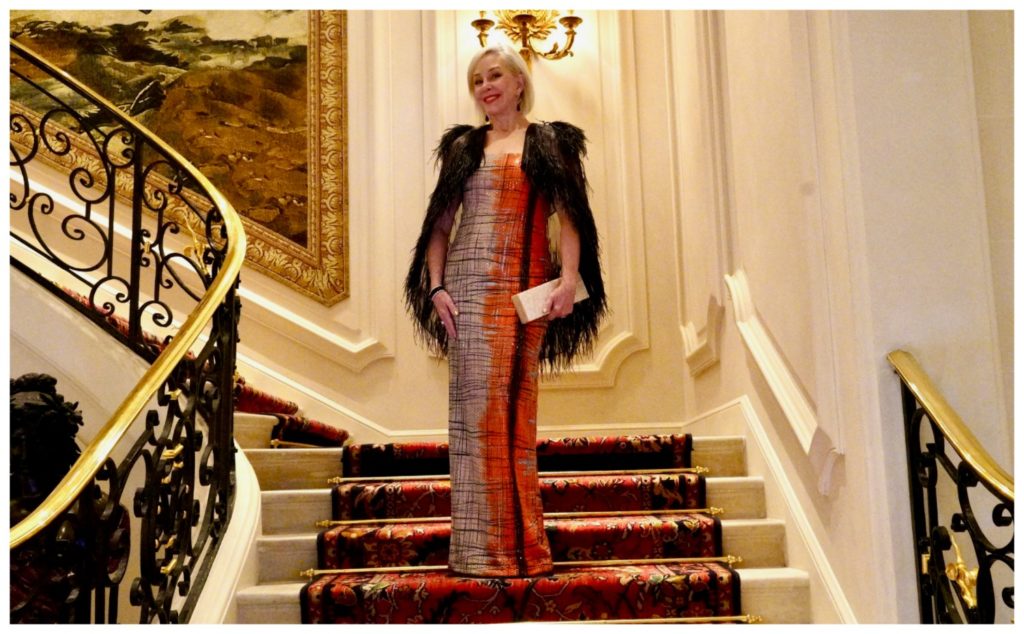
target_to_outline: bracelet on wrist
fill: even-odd
[[[428,295],[428,299],[432,300],[436,294],[445,289],[444,285],[439,285],[430,290]]]

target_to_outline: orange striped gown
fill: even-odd
[[[552,568],[550,549],[544,530],[536,460],[536,423],[540,348],[547,326],[545,319],[522,326],[510,298],[519,291],[547,281],[552,274],[545,231],[550,205],[539,195],[530,218],[527,213],[531,187],[520,167],[520,154],[505,154],[485,159],[464,187],[461,218],[446,261],[445,284],[459,311],[456,321],[457,338],[449,342],[450,390],[449,438],[452,498],[452,531],[449,566],[453,574],[490,577],[546,575]]]

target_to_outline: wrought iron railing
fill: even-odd
[[[1013,539],[1014,485],[1011,476],[996,463],[945,399],[912,355],[896,350],[887,357],[900,377],[906,433],[913,533],[918,574],[919,605],[922,623],[983,623],[1008,622],[1012,619],[1014,554]],[[956,535],[965,535],[969,541],[970,551],[962,538],[958,540]]]
[[[17,41],[10,40],[11,263],[79,310],[152,364],[64,478],[37,508],[11,528],[11,621],[110,622],[138,617],[138,622],[188,622],[230,518],[234,493],[233,393],[239,305],[236,292],[245,249],[243,225],[232,207],[204,176],[146,128],[79,81],[60,70]]]

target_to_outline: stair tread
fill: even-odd
[[[314,522],[331,518],[332,497],[330,488],[313,489],[287,489],[262,491],[263,517],[263,530],[265,534],[281,534],[314,532]],[[763,492],[764,488],[764,479],[758,476],[735,476],[731,477],[706,477],[707,505],[723,508],[725,512],[720,518],[724,520],[765,518],[766,514]]]
[[[723,554],[739,556],[744,560],[735,567],[740,568],[781,566],[785,564],[784,537],[784,521],[773,519],[754,520],[726,520],[721,522],[722,550]],[[319,567],[359,567],[376,564],[354,563],[318,564],[319,538],[318,533],[310,532],[305,534],[285,534],[259,537],[257,543],[260,560],[260,581],[293,578],[300,570]],[[441,547],[435,540],[445,540],[450,526],[443,522],[401,523],[401,530],[392,534],[378,532],[384,525],[363,526],[343,539],[352,547],[354,543],[376,543],[378,548],[385,543],[404,543],[415,533],[426,531],[424,537]],[[600,540],[621,536],[621,528],[625,523],[638,524],[653,517],[649,515],[639,514],[620,518],[619,528],[605,526],[602,522],[587,522],[585,527],[578,524],[577,520],[548,521],[549,535],[560,543],[576,533]],[[670,547],[673,554],[655,555],[650,558],[712,555],[697,542]],[[419,560],[419,564],[430,563],[444,563],[436,557],[427,557],[433,561]],[[658,521],[652,521],[647,524],[658,531],[664,526]],[[605,559],[633,558],[632,554],[596,558]],[[561,550],[557,560],[566,560],[566,555]],[[634,526],[643,536],[648,529]],[[680,539],[687,540],[685,534],[681,532]],[[600,537],[606,532],[611,533],[606,537]],[[571,559],[587,559],[575,556]]]
[[[805,571],[790,567],[766,567],[762,568],[736,569],[742,580],[744,590],[757,588],[782,582],[791,583],[809,582],[809,574]],[[270,582],[252,586],[238,591],[237,595],[240,599],[244,597],[250,599],[261,597],[286,597],[298,603],[300,590],[307,584],[306,580],[297,582]]]
[[[802,581],[809,581],[810,577],[809,573],[804,570],[786,566],[788,567],[770,567],[738,569],[744,582],[748,582],[755,584],[785,580],[801,582]]]
[[[745,444],[745,438],[742,436],[693,436],[693,445],[694,449],[698,449],[713,448],[717,446],[728,446],[736,444]],[[265,448],[248,449],[245,451],[272,452],[278,452],[285,451],[292,454],[299,454],[310,451],[321,451],[327,449],[341,454],[344,448],[340,447],[329,447],[327,448],[295,448],[286,450]],[[261,415],[247,415],[250,416],[259,416],[262,418],[273,418],[273,417]]]
[[[726,476],[716,477],[706,475],[705,479],[709,487],[713,485],[722,488],[732,485],[749,486],[760,486],[765,480],[760,476]],[[326,488],[277,489],[260,491],[262,495],[275,497],[302,496],[309,498],[318,498],[322,496],[330,496],[332,488]],[[428,480],[425,482],[434,482]]]
[[[273,428],[279,422],[276,417],[265,414],[236,413],[234,417],[234,435],[236,441],[246,452],[256,448],[269,448]]]
[[[728,447],[737,444],[745,444],[745,439],[741,436],[699,436],[693,438],[694,450],[700,449],[701,450],[712,449],[716,447]],[[323,448],[293,448],[285,449],[259,448],[246,449],[247,452],[268,453],[277,453],[286,452],[293,456],[299,456],[304,453],[309,452],[316,452],[331,451],[341,455],[344,449],[343,447],[327,447]]]
[[[271,423],[271,426],[277,423],[278,419],[274,415],[243,412],[236,412],[234,415],[234,419],[236,427],[240,424],[256,424]]]
[[[552,574],[520,577],[511,577],[507,579],[523,582],[527,580],[559,578],[572,575],[581,571],[602,572],[612,570],[627,570],[632,574],[638,576],[661,575],[666,568],[685,569],[706,569],[709,565],[719,569],[727,568],[726,564],[715,562],[669,562],[663,561],[614,563],[598,566],[587,565],[585,561],[575,565],[557,566]],[[440,577],[454,577],[477,579],[477,577],[468,577],[464,575],[452,575],[445,571],[427,570],[420,572],[415,571],[387,572],[376,570],[372,572],[362,572],[342,573],[335,575],[329,573],[318,578],[334,576],[343,579],[350,577],[364,577],[378,582],[381,577],[394,577],[396,581],[404,585],[416,585],[425,580],[435,581]],[[569,564],[575,562],[563,562]]]
[[[736,569],[741,585],[741,613],[762,617],[765,623],[809,623],[811,619],[809,608],[810,579],[806,572],[788,567],[754,569]],[[262,623],[299,624],[300,595],[308,581],[296,581],[264,583],[241,590],[236,595],[239,608],[240,623]]]
[[[299,460],[303,456],[314,456],[319,457],[323,456],[336,455],[339,461],[344,448],[342,447],[320,447],[316,448],[290,448],[286,449],[264,448],[251,448],[245,450],[248,455],[259,457],[270,456],[279,457],[293,461]]]
[[[745,561],[734,567],[750,606],[743,604],[743,613],[761,612],[773,615],[766,622],[808,622],[810,574],[785,565],[785,521],[765,517],[764,477],[746,475],[746,437],[734,436],[692,436],[693,465],[711,469],[705,476],[708,506],[725,507],[726,513],[720,516],[723,553],[741,556]],[[319,519],[329,518],[333,487],[319,477],[329,467],[341,475],[342,447],[275,449],[259,447],[245,450],[255,463],[262,463],[271,469],[308,475],[305,483],[297,477],[279,480],[280,488],[265,488],[261,493],[264,506],[264,534],[257,538],[260,557],[267,558],[260,566],[269,565],[274,568],[311,567],[316,558],[318,533],[322,531],[313,525],[313,514]],[[249,612],[240,622],[255,618],[271,622],[294,623],[303,589],[310,581],[283,574],[260,579],[259,583],[236,593],[240,608]],[[652,564],[629,564],[631,570],[650,575]],[[257,415],[249,420],[257,428],[273,418]],[[775,605],[782,596],[792,597],[789,607],[776,609]],[[626,518],[649,517],[656,512],[638,510]],[[404,482],[432,482],[440,478],[418,477]],[[586,565],[587,570],[618,569],[624,565],[599,567]],[[405,573],[421,578],[446,572]],[[556,573],[578,570],[578,566],[556,567]],[[359,573],[379,579],[387,573]],[[307,459],[313,461],[308,470],[302,462]],[[421,523],[407,522],[401,526],[410,527]],[[336,467],[327,461],[338,460]]]
[[[307,541],[315,543],[319,529],[314,528],[313,531],[297,533],[264,534],[257,537],[257,542],[270,544],[297,543],[301,543]],[[723,531],[730,530],[739,530],[752,527],[773,527],[785,525],[783,521],[775,518],[756,518],[748,519],[725,519],[721,520]],[[404,522],[401,526],[410,528],[419,526],[434,525],[439,522]],[[633,517],[643,517],[650,515],[639,511],[635,516],[623,516],[618,519],[625,519]]]
[[[317,488],[277,489],[261,491],[262,496],[273,498],[292,496],[302,496],[310,498],[318,498],[322,496],[330,496],[333,487],[321,487]],[[736,484],[753,486],[763,484],[764,480],[763,476],[716,476],[712,474],[704,477],[709,486],[725,486]],[[414,480],[413,482],[428,481],[432,480]],[[281,450],[268,450],[273,451],[281,452]]]
[[[262,446],[246,449],[247,456],[252,464],[264,490],[297,489],[322,487],[327,480],[342,475],[342,457],[346,448],[340,447],[275,449]],[[705,466],[712,470],[710,475],[738,475],[746,473],[745,450],[745,441],[742,436],[704,436],[693,438],[692,462],[697,466]],[[247,444],[264,444],[256,441],[247,441]]]
[[[306,585],[306,581],[300,581],[298,582],[269,582],[251,586],[237,591],[236,596],[240,601],[278,597],[289,601],[294,600],[297,604],[299,600],[299,593],[304,585]]]

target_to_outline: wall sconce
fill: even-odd
[[[555,28],[555,19],[559,17],[559,12],[554,10],[499,10],[493,12],[498,21],[497,28],[503,31],[512,42],[520,46],[520,53],[529,67],[533,56],[539,56],[553,61],[573,54],[571,50],[576,34],[575,29],[582,23],[582,19],[572,14],[572,10],[557,20],[565,29],[566,38],[564,48],[560,48],[559,43],[554,43],[550,51],[546,52],[537,51],[533,45],[532,40],[545,40]],[[488,31],[495,25],[495,21],[487,18],[485,11],[480,11],[480,17],[472,22],[472,26],[478,30],[478,39],[482,47],[486,46]]]

